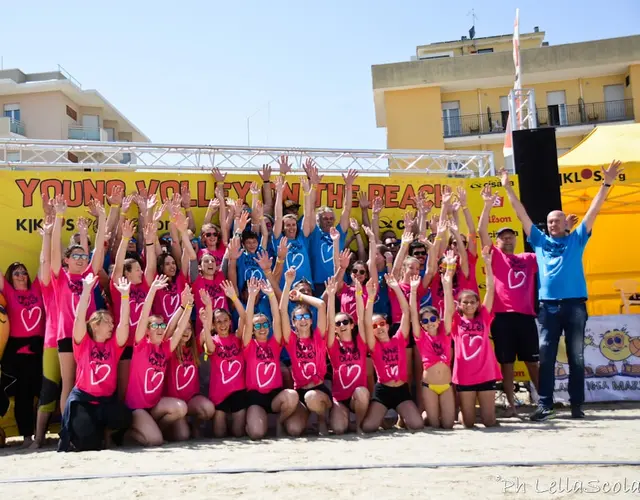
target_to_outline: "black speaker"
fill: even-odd
[[[537,226],[544,232],[546,231],[546,220],[548,213],[554,210],[562,210],[559,171],[558,167],[555,128],[548,127],[544,128],[529,129],[514,131],[513,136],[514,164],[519,183],[520,199],[532,221]]]

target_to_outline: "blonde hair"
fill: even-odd
[[[93,334],[93,327],[99,324],[108,319],[111,319],[112,323],[114,321],[114,317],[108,310],[104,309],[100,309],[93,312],[87,321],[86,326],[87,332],[92,340],[95,340]]]

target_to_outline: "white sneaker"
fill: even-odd
[[[539,395],[533,383],[530,382],[529,387],[530,396],[531,400],[531,404],[536,405],[540,404],[539,403]]]

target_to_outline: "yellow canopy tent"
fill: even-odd
[[[602,167],[607,166],[614,158],[623,162],[624,171],[611,190],[593,229],[593,234],[585,252],[584,261],[590,299],[588,305],[590,315],[600,315],[619,314],[621,302],[619,293],[614,288],[614,282],[621,279],[634,279],[640,283],[640,124],[600,126],[595,129],[570,151],[559,158],[559,167],[563,208],[565,213],[574,213],[582,218],[586,213],[592,200],[602,185]]]

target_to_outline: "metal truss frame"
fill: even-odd
[[[535,94],[533,89],[514,89],[510,91],[508,100],[509,106],[509,115],[511,122],[511,126],[512,130],[532,129],[537,127],[537,118],[536,111]]]
[[[249,147],[87,141],[58,141],[0,138],[0,169],[108,171],[156,171],[190,173],[206,171],[216,168],[228,172],[254,172],[266,164],[275,164],[281,155],[287,155],[294,171],[302,171],[302,164],[307,157],[313,159],[323,174],[342,173],[354,168],[364,174],[388,175],[395,172],[444,175],[458,177],[482,177],[495,175],[494,157],[492,151],[361,150],[301,148]]]

